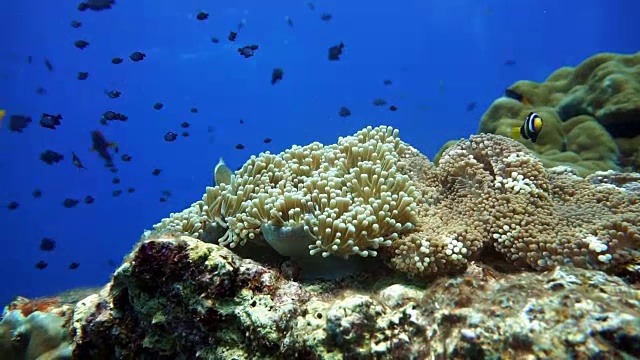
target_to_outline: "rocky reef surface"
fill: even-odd
[[[331,145],[312,144],[273,155],[267,153],[252,157],[243,168],[206,190],[202,200],[160,222],[140,239],[106,286],[98,290],[74,292],[43,299],[18,299],[6,307],[0,325],[0,352],[8,359],[407,359],[445,358],[449,359],[640,358],[640,173],[598,172],[583,178],[567,167],[548,169],[522,144],[499,135],[484,134],[461,140],[445,151],[437,166],[398,137],[398,131],[386,126],[364,129]]]

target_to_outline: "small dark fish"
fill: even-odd
[[[189,132],[185,131],[180,134],[184,137],[188,137],[190,136]]]
[[[398,109],[395,105],[391,105],[390,107],[389,105],[389,110],[393,112],[394,112]]]
[[[387,105],[387,101],[381,98],[375,98],[372,102],[373,105],[376,106],[382,106]]]
[[[122,190],[121,189],[117,189],[112,191],[112,195],[113,197],[117,197],[121,195],[122,194]]]
[[[181,125],[182,128],[189,128],[190,126],[191,125],[187,122],[182,122]]]
[[[74,42],[74,46],[77,48],[82,50],[86,48],[89,44],[90,43],[84,40],[77,40]]]
[[[351,112],[347,107],[343,106],[339,109],[338,115],[341,117],[345,118],[351,116]]]
[[[115,152],[117,152],[117,144],[112,142],[107,141],[102,132],[98,130],[91,131],[91,138],[92,146],[91,151],[96,151],[100,157],[105,161],[107,167],[113,166],[113,158],[109,152],[109,148],[114,148]]]
[[[121,160],[124,162],[128,162],[132,160],[132,156],[131,156],[128,154],[124,154],[121,156]]]
[[[63,202],[63,206],[66,208],[72,208],[76,206],[77,206],[80,201],[76,199],[69,198],[65,198],[65,199]]]
[[[48,263],[43,260],[39,260],[35,265],[35,269],[36,268],[39,270],[43,270],[48,267]]]
[[[81,22],[76,20],[72,20],[70,24],[71,26],[71,27],[75,28],[79,28],[83,25],[82,24]]]
[[[34,198],[41,198],[43,194],[43,192],[42,191],[38,189],[34,189],[32,192],[33,199]]]
[[[240,124],[244,124],[244,120],[242,119],[240,119],[239,122]]]
[[[27,64],[32,64],[33,57],[30,55],[28,55],[27,58]]]
[[[87,72],[78,72],[77,75],[77,79],[80,80],[85,80],[89,77],[89,73]]]
[[[115,166],[114,167],[112,163],[111,165],[107,165],[107,168],[108,166],[110,172],[115,173],[119,172],[118,171],[118,170]]]
[[[209,14],[205,12],[199,12],[196,17],[198,19],[196,20],[204,21],[202,20],[207,20],[209,16]]]
[[[112,179],[112,184],[118,184],[122,181],[118,178],[116,177]]]
[[[285,16],[285,20],[287,23],[289,27],[294,28],[294,25],[291,17],[289,16]]]
[[[135,188],[131,187],[129,187],[128,189],[127,187],[127,192],[130,193],[131,193],[135,192]]]
[[[246,19],[242,19],[238,24],[237,26],[237,30],[239,31],[243,29],[246,24]]]
[[[164,105],[162,103],[158,102],[154,104],[153,107],[156,110],[160,110],[162,109]]]
[[[16,210],[20,206],[18,202],[14,201],[12,201],[7,204],[7,208],[10,210]]]
[[[271,84],[274,85],[283,79],[284,71],[282,68],[274,68],[272,72],[271,79]]]
[[[220,40],[216,37],[212,37],[211,40],[211,42],[215,44],[219,43]]]
[[[87,195],[83,200],[84,203],[86,204],[90,204],[94,203],[95,199],[90,195]]]
[[[45,95],[47,94],[47,90],[43,87],[37,87],[36,90],[36,94],[39,95]]]
[[[236,41],[237,37],[238,34],[236,32],[232,31],[230,31],[230,32],[227,38],[228,38],[229,41]]]
[[[111,9],[114,4],[115,4],[115,0],[88,0],[84,2],[81,2],[78,6],[78,10],[80,10],[81,6],[84,8],[80,11],[83,11],[90,9],[95,11],[99,11]]]
[[[108,259],[105,264],[110,267],[113,268],[115,268],[119,266],[119,262],[113,259]]]
[[[272,141],[272,139],[268,137],[264,139],[263,142],[267,144],[271,143]]]
[[[331,61],[338,61],[343,53],[344,45],[341,41],[338,45],[333,46],[329,48],[328,55],[328,59]]]
[[[52,239],[45,237],[46,238],[42,238],[40,243],[39,248],[41,251],[48,252],[53,251],[56,247],[56,241]]]
[[[532,104],[529,98],[528,98],[515,90],[511,89],[506,89],[505,92],[505,97],[507,97],[515,100],[520,102],[524,105],[527,106],[531,106]]]
[[[72,152],[72,161],[73,165],[80,169],[87,169],[82,163],[78,156],[77,156],[75,152]]]
[[[242,144],[237,144],[235,147],[236,149],[241,150],[245,149],[245,146]]]
[[[60,114],[56,115],[46,114],[48,113],[43,113],[41,116],[40,122],[39,122],[41,127],[54,130],[60,125],[63,118]]]
[[[129,57],[132,61],[137,62],[142,61],[146,56],[147,55],[141,52],[137,51],[135,52],[133,52]]]
[[[514,59],[509,59],[505,61],[504,61],[503,65],[508,66],[512,66],[516,65],[516,60]]]
[[[308,8],[313,11],[315,10],[315,6],[312,2],[308,2],[307,5]]]
[[[172,192],[169,190],[162,190],[161,193],[166,197],[170,197],[172,196]]]
[[[155,176],[161,175],[159,174],[163,171],[161,169],[157,168],[156,168],[152,171],[152,175]]]
[[[8,127],[10,131],[15,132],[22,133],[23,129],[27,128],[32,121],[32,118],[28,116],[18,115],[10,115],[8,123]]]
[[[322,21],[327,22],[328,22],[333,19],[333,15],[328,13],[322,13],[320,17]]]
[[[47,150],[40,154],[40,160],[44,162],[49,165],[60,162],[64,159],[64,156],[61,154],[51,150]]]
[[[259,49],[258,45],[254,44],[252,45],[245,46],[236,50],[240,53],[241,57],[242,56],[245,58],[249,58],[255,56],[255,52]]]
[[[114,64],[121,64],[123,61],[123,59],[118,57],[114,57],[113,59],[112,57],[111,63]]]
[[[475,110],[476,106],[477,106],[477,102],[475,101],[471,101],[473,102],[468,103],[466,107],[466,111],[470,112],[474,110]]]
[[[104,120],[111,121],[118,119],[119,117],[118,113],[110,110],[103,113],[102,117]]]
[[[191,108],[190,111],[192,113],[198,113],[198,109],[194,107],[195,108]]]
[[[47,68],[49,72],[54,72],[52,71],[54,70],[52,65],[50,61],[51,60],[49,60],[45,58],[44,62],[46,67]]]
[[[212,133],[214,131],[214,127],[212,126],[208,126],[207,128],[207,132],[210,133]]]
[[[119,98],[121,94],[121,92],[117,90],[113,90],[109,91],[105,90],[105,93],[109,98],[114,99]]]
[[[385,86],[389,86],[392,85],[392,81],[387,79],[385,79],[384,81],[383,79],[383,83]]]
[[[71,262],[68,267],[70,270],[74,270],[79,268],[80,264],[77,262]]]
[[[163,203],[167,201],[167,199],[163,197],[160,197],[159,200],[162,204]]]
[[[168,142],[172,142],[176,140],[178,136],[177,134],[171,131],[168,131],[164,136],[164,140]]]

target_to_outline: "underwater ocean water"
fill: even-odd
[[[6,112],[0,132],[0,217],[2,248],[0,302],[6,303],[15,296],[38,297],[73,288],[102,286],[144,231],[172,212],[179,212],[201,196],[203,187],[212,184],[212,170],[221,156],[232,170],[242,165],[250,156],[264,151],[279,152],[295,144],[334,143],[338,136],[350,135],[368,125],[387,124],[399,129],[404,140],[432,158],[445,141],[476,134],[480,116],[508,85],[520,79],[542,81],[560,66],[574,66],[597,52],[634,53],[640,48],[640,38],[634,30],[640,3],[634,0],[498,1],[469,0],[348,2],[332,0],[272,1],[116,1],[110,9],[79,11],[77,3],[35,0],[27,2],[3,1],[0,6],[4,37],[0,51],[0,109]],[[113,157],[113,173],[96,151],[90,151],[94,130],[118,146],[106,149]],[[9,130],[8,119],[13,115],[29,116],[33,121],[20,132]],[[40,125],[42,114],[61,115],[60,123],[51,129]],[[40,157],[47,149],[63,156],[62,161],[46,164]],[[330,48],[343,44],[342,53],[331,61]],[[130,56],[137,52],[146,56],[135,62]],[[79,201],[73,206],[64,206],[65,198]],[[113,118],[113,113],[126,116],[126,122]],[[272,82],[272,76],[282,73],[282,80]],[[228,39],[231,31],[238,33],[234,41]]]

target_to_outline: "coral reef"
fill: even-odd
[[[506,97],[498,98],[485,113],[480,122],[479,132],[509,136],[512,127],[519,127],[528,113],[532,111],[538,112],[545,121],[544,128],[535,144],[521,139],[523,144],[537,153],[545,166],[549,168],[560,165],[572,167],[578,175],[585,176],[597,171],[616,170],[623,168],[637,170],[640,165],[640,105],[640,53],[630,55],[603,53],[593,56],[575,67],[564,67],[557,70],[541,83],[530,81],[518,81],[507,89],[521,95],[527,101],[519,101]],[[452,146],[452,141],[444,146]]]
[[[393,267],[404,272],[418,274],[430,273],[439,274],[464,269],[469,260],[487,261],[495,250],[515,266],[544,270],[560,265],[570,265],[591,269],[611,270],[635,260],[640,254],[640,193],[616,185],[615,181],[605,185],[603,179],[616,173],[596,173],[599,184],[579,177],[566,168],[547,169],[521,144],[499,135],[483,134],[462,140],[444,152],[436,169],[437,179],[431,181],[431,189],[427,205],[419,208],[417,230],[394,242],[391,247],[391,263]]]
[[[393,268],[408,274],[424,276],[464,271],[469,261],[482,260],[497,253],[517,268],[544,270],[560,265],[571,265],[590,269],[613,270],[630,262],[640,253],[640,193],[619,188],[614,184],[595,184],[566,171],[548,171],[522,144],[499,135],[485,134],[462,140],[444,152],[437,167],[415,149],[399,139],[397,130],[383,126],[375,129],[369,127],[351,137],[341,138],[336,145],[324,146],[316,143],[303,147],[295,147],[279,155],[263,154],[251,158],[230,180],[208,188],[203,198],[181,213],[173,214],[156,226],[154,234],[186,235],[233,248],[248,241],[269,245],[279,253],[304,264],[307,258],[316,254],[346,256],[353,254],[369,257],[378,255]]]
[[[6,306],[0,322],[0,357],[5,360],[64,360],[71,359],[71,338],[69,334],[69,320],[74,308],[68,304],[62,304],[59,298],[55,297],[29,300],[21,297]]]
[[[383,126],[375,128],[368,127],[352,136],[339,139],[337,144],[327,146],[317,143],[294,147],[280,154],[263,153],[252,157],[232,176],[229,185],[223,182],[207,189],[203,198],[181,213],[175,213],[155,226],[155,230],[190,236],[231,246],[243,245],[249,240],[265,240],[288,256],[300,256],[320,254],[325,257],[335,254],[344,257],[356,254],[364,257],[377,255],[377,249],[382,246],[389,246],[391,242],[414,228],[417,196],[415,188],[407,175],[403,174],[401,158],[406,146],[398,139],[398,131],[390,127]],[[295,231],[297,227],[301,234],[296,241],[279,246],[288,231]]]
[[[637,311],[640,305],[640,292],[619,279],[600,272],[562,266],[546,273],[525,273],[506,275],[472,264],[464,274],[421,287],[405,284],[372,284],[371,280],[355,279],[319,284],[305,284],[286,280],[276,271],[250,260],[240,258],[228,249],[187,237],[165,237],[142,241],[115,274],[112,282],[99,293],[79,302],[74,319],[75,339],[74,358],[79,359],[325,359],[499,358],[512,359],[555,358],[630,358],[640,356],[640,318]],[[372,290],[360,290],[366,285]]]
[[[207,188],[203,200],[163,221],[141,238],[107,285],[98,291],[71,291],[57,297],[32,300],[19,298],[7,307],[0,324],[0,353],[8,359],[139,359],[441,359],[640,358],[640,173],[596,172],[583,179],[569,167],[546,168],[524,145],[500,135],[484,134],[463,139],[444,151],[437,166],[399,138],[395,128],[367,128],[328,147],[316,143],[293,148],[278,155],[262,154],[252,158],[233,175],[219,162],[215,186]],[[321,261],[329,272],[338,272],[331,260],[367,262],[367,268],[333,278],[299,280],[307,268],[298,265],[311,259]]]

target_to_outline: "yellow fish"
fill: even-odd
[[[3,125],[3,120],[6,114],[6,111],[4,109],[0,109],[0,129]]]

